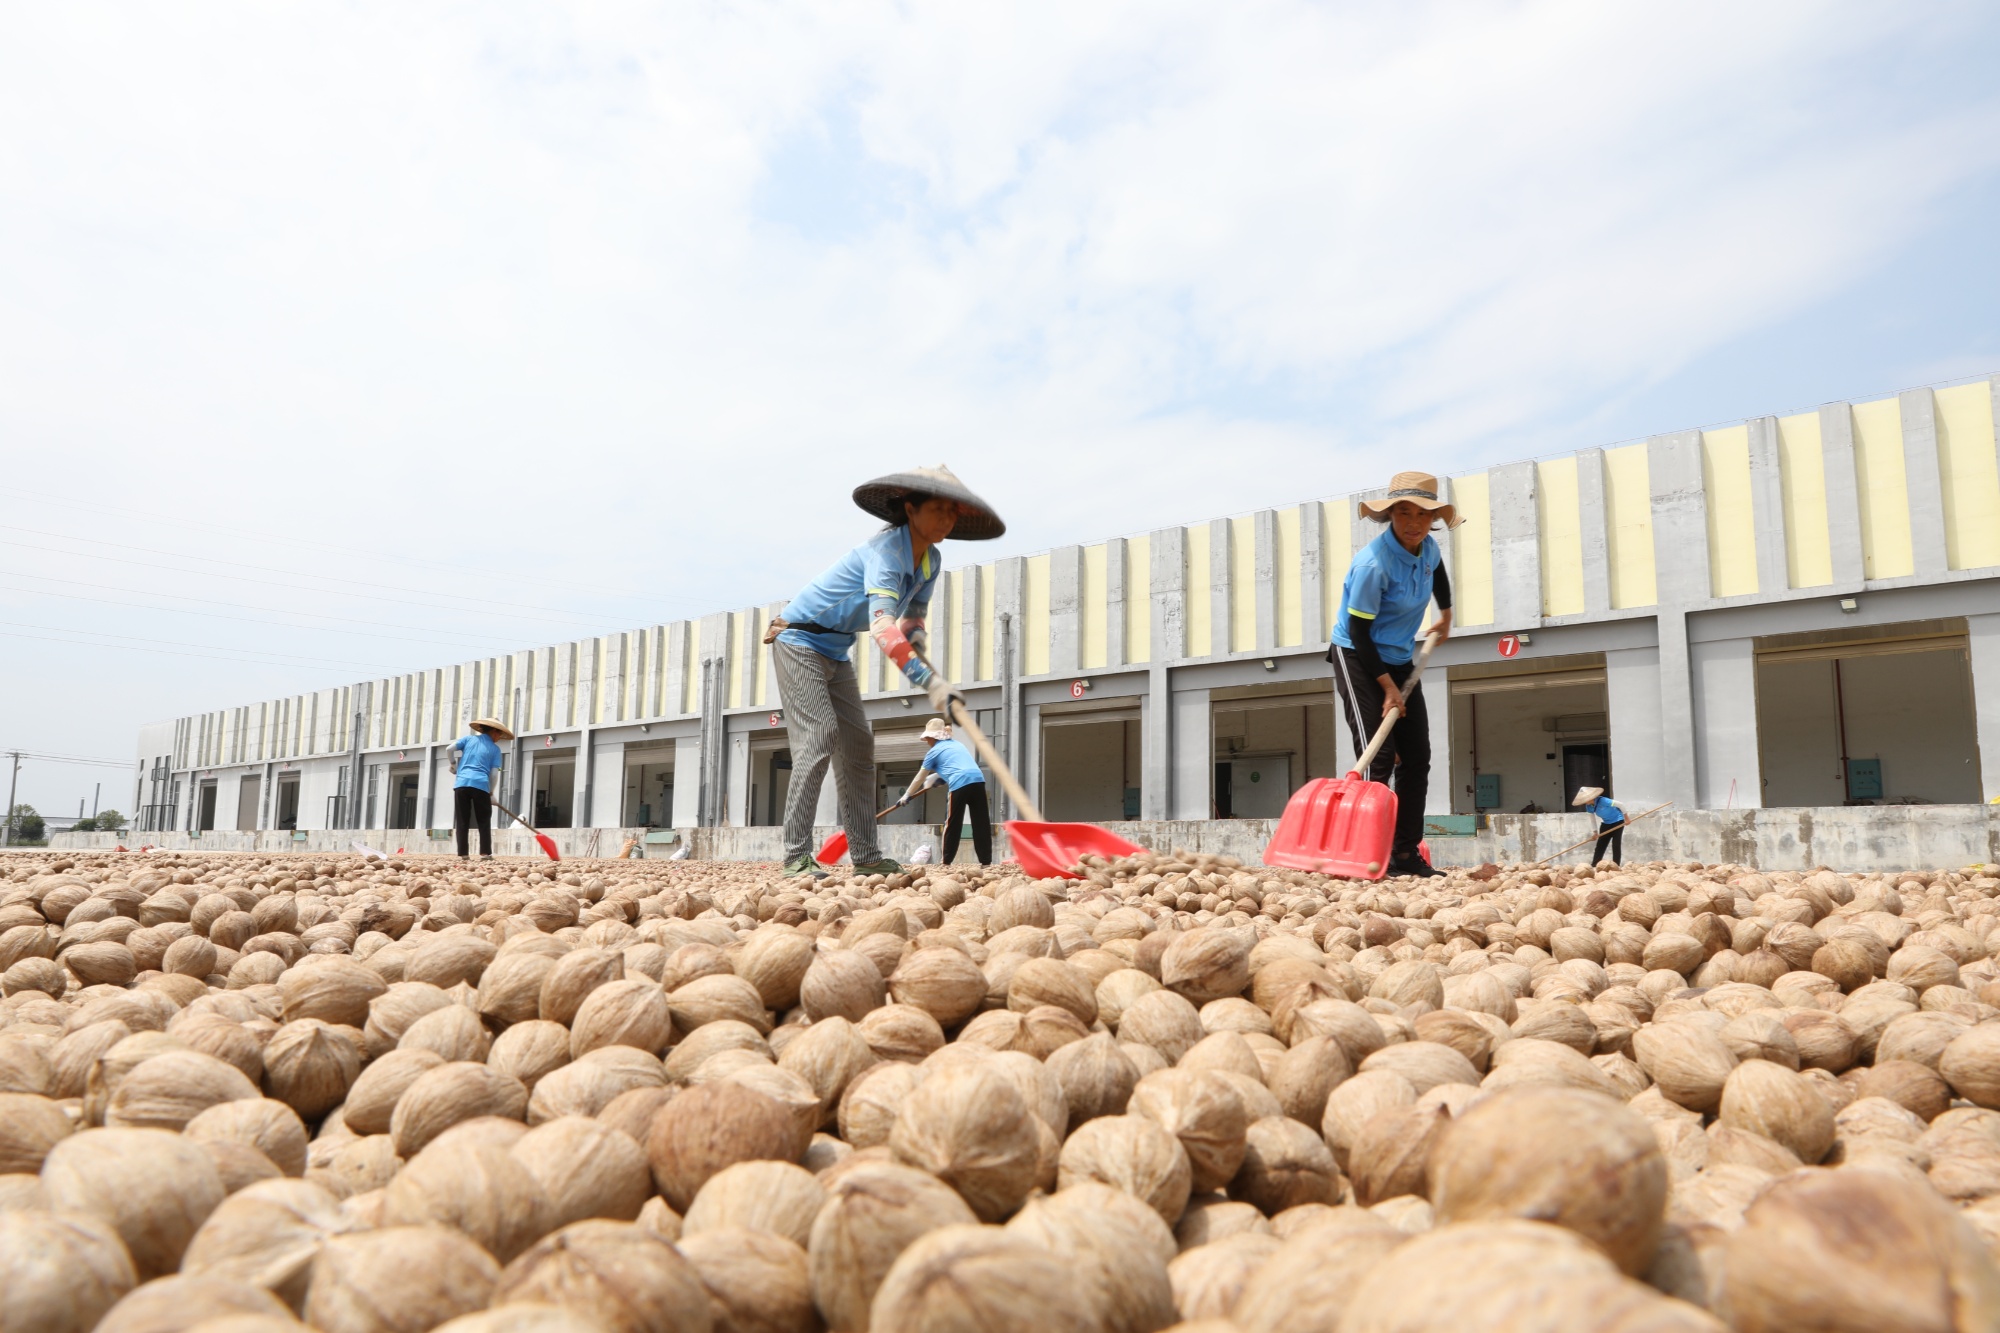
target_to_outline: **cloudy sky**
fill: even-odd
[[[977,559],[1376,485],[1400,464],[1452,471],[1999,369],[2000,19],[1987,4],[1681,3],[869,3],[100,4],[0,3],[0,747],[125,761],[144,721],[787,595],[870,528],[844,497],[859,479],[916,462],[946,461],[1001,508],[1012,530]],[[37,762],[23,769],[22,798],[59,813],[106,780],[106,805],[130,805],[127,773]]]

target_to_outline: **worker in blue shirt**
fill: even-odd
[[[497,741],[513,740],[515,733],[496,718],[478,718],[469,723],[469,734],[455,741],[450,750],[454,775],[454,827],[458,857],[469,860],[469,830],[477,825],[481,858],[491,859],[491,788],[494,777],[503,763],[502,751]]]
[[[943,718],[930,718],[922,734],[927,751],[919,771],[905,792],[906,801],[942,782],[948,786],[948,800],[944,828],[941,864],[951,864],[959,847],[962,827],[969,814],[971,820],[973,846],[979,865],[992,864],[992,833],[985,776],[971,753],[952,737],[952,731]]]
[[[1579,789],[1572,802],[1573,807],[1582,809],[1599,820],[1599,834],[1592,857],[1593,863],[1603,862],[1608,847],[1611,851],[1611,860],[1615,863],[1622,861],[1622,833],[1628,818],[1624,808],[1607,797],[1602,787],[1586,786]]]
[[[1430,632],[1441,641],[1450,635],[1452,594],[1439,547],[1429,534],[1435,525],[1457,526],[1454,506],[1438,499],[1438,481],[1428,473],[1397,473],[1383,499],[1359,502],[1359,515],[1383,525],[1385,530],[1356,553],[1347,571],[1327,656],[1334,669],[1336,692],[1359,755],[1383,721],[1393,713],[1400,717],[1365,777],[1386,784],[1393,774],[1398,813],[1387,875],[1426,877],[1438,875],[1419,854],[1431,757],[1429,725],[1421,681],[1405,695],[1401,688],[1414,670],[1414,647],[1426,611],[1434,600],[1439,612]]]
[[[856,505],[888,524],[879,534],[850,551],[791,601],[767,631],[793,759],[786,806],[784,874],[820,875],[812,847],[813,821],[823,780],[832,766],[853,871],[862,874],[894,874],[902,868],[881,853],[876,836],[873,804],[876,788],[873,740],[851,655],[855,636],[865,630],[911,684],[926,691],[933,706],[948,716],[957,694],[926,665],[925,617],[943,563],[937,546],[947,538],[986,540],[1003,536],[1006,527],[992,508],[941,465],[888,475],[859,486],[852,495]]]

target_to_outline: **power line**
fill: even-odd
[[[139,766],[140,760],[99,760],[46,754],[21,750],[0,750],[1,755],[40,762],[63,763],[95,767],[129,769]]]
[[[190,652],[125,643],[94,643],[78,639],[56,638],[46,635],[26,634],[8,630],[0,630],[0,637],[30,640],[103,649],[107,648],[239,663],[297,670],[303,663],[266,660],[234,654],[202,652]],[[401,668],[375,663],[337,662],[331,659],[318,659],[332,665],[353,665],[387,673],[400,673]]]
[[[489,599],[467,598],[457,594],[430,594],[479,604],[475,606],[454,606],[439,602],[424,602],[365,593],[346,592],[339,589],[310,587],[303,591],[418,607],[422,609],[467,612],[558,625],[596,625],[602,622],[564,614],[536,615],[510,609],[482,610],[478,607],[510,608],[516,604]],[[156,549],[100,541],[21,527],[17,525],[0,524],[0,528],[176,559],[204,561],[244,568],[268,568]],[[162,568],[156,560],[141,560],[89,551],[76,551],[36,544],[0,539],[2,545],[54,554],[134,565],[156,570]],[[288,589],[295,593],[302,590],[299,584],[217,571],[166,566],[175,572]],[[423,591],[332,578],[328,576],[293,572],[294,579],[314,579],[363,587],[386,588],[390,591],[417,592]]]
[[[450,648],[480,643],[514,643],[510,636],[453,634],[452,639],[427,639],[377,633],[340,626],[312,625],[180,607],[154,605],[40,589],[0,585],[0,590],[23,592],[33,596],[92,603],[174,614],[194,615],[310,632],[341,634],[419,644],[440,648]],[[0,571],[14,576],[146,595],[144,590],[123,588],[15,571]],[[161,593],[155,595],[216,605],[234,605],[217,599],[193,598],[181,594]],[[386,624],[350,618],[325,616],[353,625]],[[303,612],[298,614],[318,616],[322,613]],[[401,626],[388,626],[394,628],[416,628]]]

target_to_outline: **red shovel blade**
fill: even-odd
[[[1095,854],[1107,858],[1144,854],[1146,850],[1092,824],[1009,821],[1005,826],[1010,838],[1014,856],[1026,875],[1037,878],[1081,878],[1075,868],[1085,855]]]
[[[848,852],[848,839],[844,827],[829,837],[816,853],[815,859],[821,864],[832,865],[836,863]]]
[[[1385,872],[1393,843],[1397,798],[1390,788],[1350,773],[1338,779],[1315,779],[1298,790],[1290,800],[1263,858],[1267,865],[1301,869],[1343,878],[1380,879]]]
[[[542,851],[547,855],[550,860],[559,862],[561,858],[555,843],[548,835],[538,832],[534,835]]]

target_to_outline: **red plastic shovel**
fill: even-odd
[[[534,836],[543,852],[553,861],[560,861],[561,857],[553,840],[548,836],[535,829],[519,816],[499,803],[493,802],[494,807],[527,830]]]
[[[1400,712],[1385,716],[1365,751],[1348,773],[1337,779],[1316,779],[1302,786],[1291,798],[1262,857],[1267,865],[1301,869],[1338,877],[1375,880],[1383,877],[1391,855],[1398,802],[1390,786],[1365,779],[1365,771],[1401,717]],[[1418,654],[1413,671],[1401,688],[1405,694],[1418,682],[1437,640],[1431,635]]]

